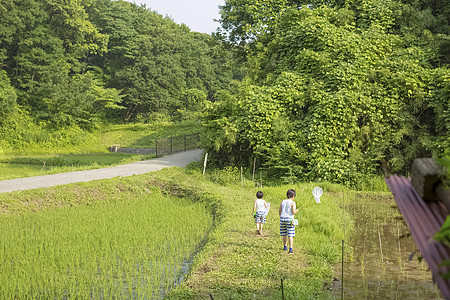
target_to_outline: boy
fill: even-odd
[[[263,224],[267,223],[266,222],[266,217],[265,212],[267,207],[267,203],[262,199],[263,197],[263,192],[259,190],[256,194],[257,199],[255,200],[252,214],[253,212],[254,214],[256,209],[255,219],[256,227],[258,235],[262,235]]]
[[[283,200],[281,204],[279,209],[280,223],[280,234],[283,239],[284,250],[287,251],[287,243],[289,238],[289,253],[292,254],[293,252],[293,239],[295,235],[295,227],[293,223],[294,215],[299,211],[296,208],[296,204],[294,200],[296,196],[296,191],[290,188],[287,192],[287,199]]]

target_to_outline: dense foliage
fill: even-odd
[[[449,43],[450,39],[449,4],[444,1],[380,1],[370,0],[338,1],[304,1],[270,0],[264,1],[228,0],[222,8],[222,39],[240,47],[240,55],[245,57],[247,76],[240,85],[237,95],[223,95],[205,119],[208,137],[206,147],[212,159],[223,166],[230,163],[250,165],[254,157],[277,177],[286,174],[311,180],[323,179],[337,182],[348,183],[379,171],[405,173],[409,170],[412,159],[422,156],[441,156],[444,150],[450,147],[450,98]]]
[[[213,101],[217,92],[223,89],[230,89],[233,77],[228,50],[216,39],[210,35],[190,31],[187,26],[175,24],[171,19],[165,18],[148,8],[124,1],[98,0],[65,1],[59,0],[1,0],[0,8],[0,145],[9,148],[23,142],[30,136],[34,137],[36,131],[63,131],[67,128],[79,128],[90,131],[106,121],[139,120],[147,121],[155,116],[162,115],[180,119],[202,110],[206,102]]]
[[[158,112],[173,115],[179,110],[195,111],[203,108],[202,101],[213,100],[216,93],[222,89],[230,89],[232,75],[230,66],[226,62],[228,54],[224,47],[209,35],[190,31],[184,24],[178,25],[172,21],[146,9],[127,2],[120,1],[98,0],[96,6],[91,9],[92,22],[109,38],[108,51],[104,56],[95,56],[92,63],[103,69],[109,86],[122,90],[125,97],[121,105],[125,106],[124,117],[127,121],[132,115]]]

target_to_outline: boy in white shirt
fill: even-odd
[[[287,250],[287,243],[289,238],[289,254],[293,253],[293,239],[295,236],[295,227],[293,223],[294,215],[299,211],[296,208],[296,204],[294,200],[296,196],[296,191],[290,188],[287,192],[287,199],[283,200],[281,204],[279,209],[280,223],[280,234],[283,239],[284,250]]]
[[[256,194],[257,199],[255,200],[253,208],[253,212],[254,214],[256,209],[255,220],[257,230],[257,234],[262,235],[263,224],[267,223],[266,222],[266,213],[267,203],[262,199],[263,197],[263,192],[259,190]]]

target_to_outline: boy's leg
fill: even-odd
[[[259,233],[260,223],[259,216],[257,215],[256,214],[255,219],[257,233]]]
[[[295,236],[295,226],[290,224],[288,226],[288,230],[289,246],[289,253],[293,253],[293,239]]]
[[[288,239],[287,235],[288,235],[287,227],[287,223],[288,221],[282,218],[280,218],[280,235],[282,236],[283,242],[284,250],[287,250],[287,243]]]
[[[263,224],[266,223],[266,217],[263,213],[260,218],[261,218],[260,231],[260,233],[262,236]]]

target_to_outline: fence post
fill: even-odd
[[[345,299],[344,298],[344,289],[343,291],[344,283],[344,240],[342,240],[342,264],[341,269],[342,267],[341,282],[341,300]]]
[[[187,149],[187,145],[186,138],[187,140],[187,135],[184,135],[184,151],[188,150]]]
[[[158,157],[158,141],[159,140],[155,139],[155,143],[156,157]]]
[[[255,178],[255,171],[256,161],[256,157],[254,158],[253,171],[252,179],[254,182]]]
[[[173,139],[173,137],[170,137],[170,154],[172,154]]]
[[[208,153],[205,154],[204,164],[203,173],[203,177],[205,174],[206,167],[207,161]]]

